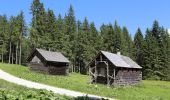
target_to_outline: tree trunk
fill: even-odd
[[[3,54],[4,50],[3,52],[3,46],[2,49],[2,64],[3,62],[3,58],[4,52]]]
[[[16,57],[15,64],[18,64],[18,43],[17,41],[16,50]]]
[[[12,65],[13,63],[13,51],[12,53]]]
[[[19,59],[19,65],[21,65],[21,55],[22,51],[21,44],[21,40],[20,43],[20,47],[19,48],[20,52],[19,56],[20,54]]]
[[[10,41],[10,46],[9,57],[9,65],[11,62],[11,39]]]

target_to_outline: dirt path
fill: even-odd
[[[52,92],[59,94],[73,97],[84,96],[88,95],[89,97],[94,99],[95,100],[101,100],[101,98],[112,100],[115,100],[110,98],[98,96],[94,95],[88,94],[83,93],[70,90],[60,88],[49,86],[47,85],[34,82],[33,82],[19,78],[9,74],[1,70],[0,71],[0,79],[6,80],[6,81],[20,85],[30,88],[41,89],[45,89],[50,91],[54,91]]]

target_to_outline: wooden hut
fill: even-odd
[[[97,56],[93,59],[89,65],[89,73],[92,77],[92,83],[101,83],[109,85],[107,86],[114,85],[127,85],[136,84],[142,80],[142,67],[141,67],[130,58],[129,57],[118,54],[114,54],[109,52],[104,51],[100,51]]]
[[[37,49],[33,50],[31,54],[28,58],[27,61],[28,61],[28,65],[30,68],[30,70],[43,73],[47,74],[58,75],[67,75],[68,73],[69,60],[65,57],[60,52],[56,52],[48,51],[40,49]]]

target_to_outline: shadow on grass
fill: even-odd
[[[76,97],[74,100],[107,100],[109,99],[100,98],[92,97],[88,97],[87,95],[85,96]]]

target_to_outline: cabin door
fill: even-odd
[[[99,76],[107,77],[106,76],[106,67],[107,67],[105,63],[101,62],[97,64],[98,77]]]

